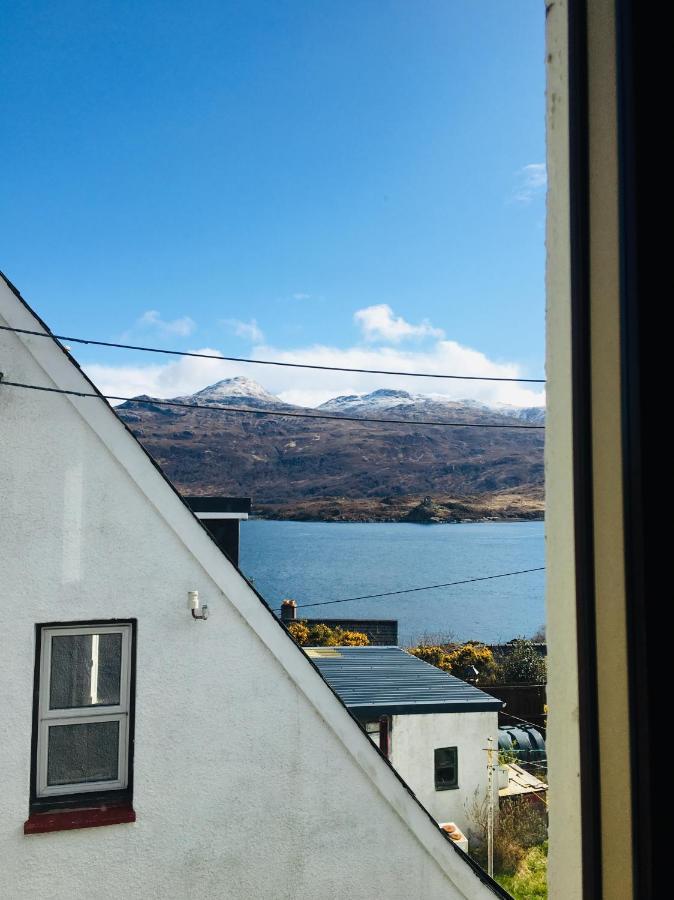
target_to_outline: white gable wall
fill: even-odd
[[[498,714],[493,711],[393,716],[390,760],[418,798],[438,822],[456,822],[463,831],[470,830],[472,819],[471,813],[475,801],[484,802],[488,791],[487,754],[488,738],[492,737],[495,754],[498,749]],[[434,749],[445,747],[458,747],[458,788],[440,791],[435,790]],[[494,796],[498,795],[495,787]]]
[[[103,889],[108,898],[368,898],[381,892],[390,897],[490,897],[494,895],[436,830],[306,660],[100,400],[71,398],[0,386],[0,576],[4,613],[0,639],[0,717],[4,732],[0,816],[0,895],[10,900],[89,897]],[[35,623],[132,617],[138,619],[134,805],[137,823],[27,836],[21,830],[28,813]],[[10,380],[90,391],[79,372],[50,340],[0,332],[0,371]],[[36,322],[0,279],[0,324],[36,329]],[[197,590],[212,612],[208,622],[194,621],[187,610],[187,590]]]

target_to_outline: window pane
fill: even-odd
[[[458,786],[458,751],[456,747],[450,748],[439,748],[435,750],[435,786],[437,790],[453,788]]]
[[[80,708],[90,706],[116,705],[120,703],[121,660],[122,650],[122,633],[110,633],[79,635],[56,635],[52,637],[51,654],[50,709]]]
[[[119,720],[118,721],[49,726],[47,780],[48,786],[118,780]]]

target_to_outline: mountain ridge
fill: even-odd
[[[448,420],[469,424],[544,424],[544,408],[491,407],[478,401],[455,401],[443,397],[382,388],[365,394],[341,395],[312,408],[286,403],[253,380],[241,377],[221,380],[189,395],[174,398],[174,402],[213,406],[213,410],[162,406],[146,395],[115,409],[183,494],[251,495],[263,515],[348,521],[409,521],[410,511],[427,497],[443,498],[438,516],[419,513],[430,521],[458,521],[455,506],[460,505],[461,518],[513,518],[513,493],[528,498],[522,509],[525,518],[542,516],[543,430],[451,428],[441,423]],[[357,421],[361,417],[408,419],[405,424],[378,425]],[[275,416],[274,411],[306,412],[310,418]],[[230,406],[252,412],[215,413]],[[415,420],[435,420],[438,425],[415,426]],[[319,419],[320,412],[329,413],[331,419]],[[383,503],[384,498],[394,498],[396,503]],[[340,412],[349,418],[339,422]],[[497,499],[508,494],[508,502]]]

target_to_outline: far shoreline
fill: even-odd
[[[545,506],[543,488],[539,485],[524,485],[512,489],[467,496],[437,494],[433,496],[411,495],[351,498],[343,497],[319,497],[280,501],[259,501],[253,503],[252,513],[255,518],[262,520],[308,522],[352,523],[461,524],[475,523],[545,521]]]
[[[545,522],[545,515],[516,518],[510,517],[490,517],[469,519],[434,521],[411,521],[407,519],[360,519],[336,518],[282,517],[258,515],[250,514],[247,520],[252,521],[289,522],[301,524],[399,524],[429,526],[436,525],[495,524],[521,524],[531,522]]]

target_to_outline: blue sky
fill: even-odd
[[[544,356],[544,5],[542,0],[399,0],[187,2],[66,1],[12,3],[4,7],[0,107],[4,125],[0,266],[54,330],[62,333],[248,356],[448,372],[542,376]],[[73,348],[101,387],[118,392],[179,395],[222,377],[244,373],[291,400],[313,404],[336,394],[395,386],[512,403],[540,402],[542,394],[528,389],[351,376],[322,376],[216,363],[175,363],[141,354]]]

